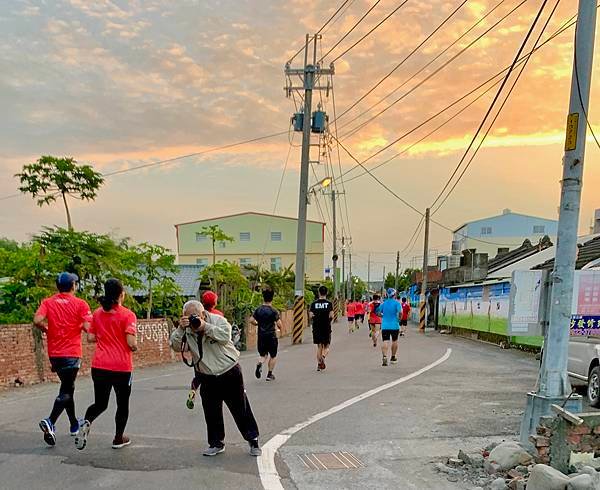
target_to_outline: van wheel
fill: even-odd
[[[588,382],[587,395],[590,405],[595,408],[600,408],[600,366],[597,366],[592,369],[588,378]]]

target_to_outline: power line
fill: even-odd
[[[362,23],[362,22],[370,13],[382,0],[377,0],[350,29],[342,36],[326,54],[322,57],[320,61],[322,61],[326,57],[341,43],[346,39],[346,37],[352,33],[356,27]]]
[[[467,1],[468,0],[464,0],[461,4],[444,19],[441,24],[440,24],[417,46],[410,52],[388,73],[346,109],[338,116],[341,118],[351,110],[363,100],[383,83],[414,54],[442,28]]]
[[[365,39],[369,36],[382,25],[408,2],[408,0],[404,0],[386,16],[378,23],[365,34],[354,43],[335,58],[331,61],[334,63],[358,45]],[[324,56],[320,59],[323,60]],[[467,0],[464,0],[466,4]]]
[[[342,139],[346,139],[365,127],[390,109],[399,102],[415,91],[428,81],[434,77],[463,54],[487,34],[527,2],[527,0],[523,0],[497,21],[489,28],[472,41],[430,74],[421,80],[409,90],[388,105],[380,111],[362,123],[352,129],[341,136]],[[360,115],[345,123],[344,127],[365,114],[365,113],[360,114]]]
[[[493,110],[503,91],[520,57],[544,10],[548,0],[543,1],[524,39],[521,44],[515,57],[498,90],[484,116],[476,131],[458,163],[440,192],[431,205],[430,208],[435,206],[451,183],[454,177],[464,162]],[[519,74],[516,79],[496,117],[497,118],[500,113],[510,94],[514,88],[527,63],[527,60],[523,65]],[[560,0],[558,0],[543,29],[541,30],[536,43],[540,40],[545,28],[550,20]],[[460,180],[464,172],[463,172],[455,184],[442,203],[443,204]],[[480,142],[480,147],[491,129],[492,123]],[[440,205],[431,213],[434,214],[439,210]],[[464,169],[469,167],[470,162]]]
[[[446,107],[391,142],[361,162],[365,163],[397,143],[446,111],[504,73],[510,68],[510,66],[501,70],[463,96],[446,106]],[[556,31],[543,42],[539,44],[536,48],[531,50],[520,58],[518,63],[521,63],[528,59],[534,53],[577,23],[574,21],[576,14],[568,20]],[[413,144],[401,152],[373,168],[378,168],[404,153],[415,145]],[[361,165],[356,165],[344,172],[344,176],[356,169]],[[437,131],[441,126],[437,128],[426,136],[427,137]],[[486,90],[488,91],[500,82],[500,80]],[[353,180],[358,177],[354,177],[351,179],[347,179],[346,182]],[[417,143],[421,142],[425,137],[420,139]],[[450,122],[451,118],[446,122]]]
[[[321,33],[325,27],[329,24],[344,7],[350,1],[350,4],[354,2],[354,0],[348,0],[344,0],[342,4],[337,8],[333,14],[321,27],[316,33],[317,34]],[[298,50],[288,61],[288,63],[291,63],[296,57],[299,54],[305,49],[305,45],[303,44]]]

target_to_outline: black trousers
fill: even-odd
[[[128,419],[129,411],[129,402],[131,391],[131,382],[132,372],[124,372],[112,371],[96,368],[92,368],[91,373],[94,386],[94,403],[88,407],[84,418],[91,423],[102,413],[107,409],[111,390],[114,389],[116,397],[117,408],[115,416],[115,436],[122,436],[124,432]]]
[[[259,435],[258,427],[245,392],[242,371],[238,363],[232,368],[220,376],[201,375],[200,393],[207,427],[208,442],[211,447],[221,447],[224,443],[225,434],[223,416],[223,401],[227,405],[243,438],[248,441],[256,439]]]
[[[52,410],[49,418],[53,425],[54,425],[63,411],[66,411],[71,425],[74,425],[77,421],[74,402],[75,381],[78,375],[80,360],[76,358],[51,358],[50,361],[53,369],[59,377],[61,383],[59,389],[59,393],[54,402]]]

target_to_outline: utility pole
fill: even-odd
[[[350,292],[350,296],[349,296],[351,300],[354,300],[353,295],[354,297],[354,285],[352,275],[352,255],[350,250],[349,253],[349,274]]]
[[[345,274],[345,238],[346,237],[342,236],[342,275],[343,291],[342,298],[344,303],[347,297],[347,286]]]
[[[312,95],[315,88],[315,80],[322,75],[329,75],[334,73],[333,66],[328,69],[323,69],[317,62],[317,46],[318,34],[311,37],[307,34],[305,43],[304,62],[304,67],[299,69],[291,69],[289,61],[286,65],[285,72],[287,76],[297,75],[302,79],[303,83],[302,87],[285,87],[288,94],[293,90],[304,90],[304,102],[302,128],[302,143],[297,231],[297,248],[296,252],[294,322],[292,335],[294,344],[302,343],[303,332],[305,325],[305,314],[304,293],[305,271],[306,227],[308,196],[309,164],[310,158],[311,137]],[[309,45],[312,41],[313,45],[312,63],[308,64]]]
[[[333,266],[334,297],[334,302],[337,301],[339,293],[337,265],[338,258],[337,253],[337,238],[336,215],[336,192],[332,189],[331,193],[332,205],[332,220],[333,242],[333,254],[332,258]]]
[[[385,285],[386,273],[386,269],[384,265],[383,267],[383,277],[382,288],[381,292],[383,296],[383,292],[384,293],[386,289]]]
[[[367,279],[367,289],[369,293],[370,291],[370,273],[371,259],[371,255],[369,252],[368,256]]]
[[[542,361],[538,381],[539,392],[527,393],[527,404],[521,427],[521,442],[528,445],[528,436],[535,432],[540,417],[551,414],[551,404],[558,404],[573,412],[580,412],[582,408],[581,396],[572,395],[567,373],[568,349],[575,264],[577,252],[577,236],[579,219],[587,125],[596,21],[596,0],[579,0],[578,18],[576,26],[573,67],[569,111],[567,123],[561,186],[561,193],[555,262],[551,278],[552,287],[549,316],[549,324],[546,334]]]
[[[395,290],[398,291],[398,279],[400,263],[400,253],[401,252],[397,251],[396,262],[395,282]]]
[[[427,290],[428,268],[428,253],[429,235],[430,209],[427,207],[425,214],[424,252],[422,274],[422,282],[420,298],[420,315],[419,330],[422,334],[425,330],[427,313],[427,299],[426,294]]]

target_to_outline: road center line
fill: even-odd
[[[257,460],[258,469],[262,485],[265,490],[283,490],[280,477],[277,471],[275,463],[275,455],[280,447],[288,441],[292,435],[320,420],[338,412],[348,407],[388,389],[410,380],[436,367],[446,361],[451,355],[452,349],[448,348],[443,356],[432,363],[418,370],[403,377],[360,394],[337,405],[327,410],[314,415],[305,421],[283,431],[271,438],[262,448],[262,454]]]

